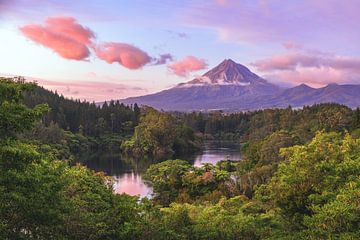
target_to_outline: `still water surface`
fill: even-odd
[[[136,160],[129,158],[124,158],[119,155],[105,154],[93,157],[84,164],[96,171],[103,171],[108,175],[113,177],[115,183],[114,188],[116,193],[126,193],[131,195],[150,196],[151,194],[151,188],[142,180],[142,175],[150,165],[154,163],[149,160]],[[200,166],[205,163],[215,164],[219,161],[226,159],[235,160],[239,160],[241,159],[239,143],[230,141],[208,141],[204,143],[202,151],[192,156],[182,157],[178,157],[188,161],[195,166]]]

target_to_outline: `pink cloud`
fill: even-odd
[[[88,28],[81,25],[72,17],[48,17],[44,25],[34,24],[29,24],[19,28],[22,33],[28,38],[41,45],[51,49],[62,57],[67,59],[78,60],[84,60],[90,56],[90,48],[93,49],[97,57],[105,61],[110,64],[116,62],[129,69],[138,69],[149,63],[152,65],[158,65],[165,64],[173,60],[173,56],[169,53],[163,54],[156,58],[150,57],[149,54],[137,47],[126,43],[112,42],[107,42],[96,45],[92,40],[96,37],[94,32]]]
[[[200,70],[205,69],[209,66],[208,65],[203,59],[199,59],[193,56],[188,56],[183,59],[173,63],[168,66],[169,69],[175,74],[182,77],[186,77],[191,72]]]
[[[340,56],[324,56],[316,54],[300,53],[288,53],[290,54],[279,55],[273,56],[269,58],[261,60],[256,61],[253,65],[260,71],[290,70],[295,70],[299,67],[308,68],[331,68],[341,70],[348,69],[358,71],[360,68],[360,58],[356,57]]]
[[[294,41],[316,47],[321,47],[325,45],[331,47],[345,46],[348,48],[358,49],[356,43],[360,41],[360,31],[354,31],[357,27],[360,17],[358,10],[360,6],[360,1],[356,0],[341,1],[335,0],[322,1],[318,0],[286,1],[246,0],[216,0],[204,2],[200,8],[195,2],[183,15],[185,20],[190,26],[196,26],[209,28],[215,30],[219,35],[222,40],[253,44],[262,42],[267,44]],[[225,5],[227,7],[218,7]]]
[[[129,44],[123,43],[107,42],[94,47],[97,56],[101,59],[105,61],[110,64],[116,62],[125,67],[129,69],[138,69],[149,63],[152,59],[147,53],[140,49],[136,47]]]
[[[310,56],[302,54],[287,54],[283,55],[278,55],[265,59],[256,61],[253,65],[260,71],[286,70],[295,70],[297,66],[319,67],[319,59],[315,56]]]
[[[276,81],[291,83],[306,83],[315,87],[323,86],[329,83],[360,83],[360,58],[347,56],[339,56],[323,53],[319,51],[312,51],[304,50],[301,52],[293,52],[281,55],[276,55],[265,59],[259,60],[252,64],[254,66],[260,71],[265,73],[266,77]]]
[[[51,49],[62,57],[67,59],[78,60],[83,60],[90,56],[90,52],[87,46],[90,43],[91,39],[95,37],[94,33],[90,30],[78,24],[74,18],[66,17],[53,17],[47,19],[44,26],[36,24],[31,24],[20,27],[20,31],[28,38],[37,43],[41,45]]]
[[[293,42],[286,42],[282,44],[285,49],[290,50],[301,50],[303,48],[302,44],[297,43]]]
[[[95,38],[95,33],[88,28],[82,26],[82,25],[78,24],[74,18],[70,17],[49,17],[46,21],[46,25],[50,27],[52,31],[56,32],[73,39],[80,43],[85,44],[89,44],[91,43],[91,39]]]
[[[316,88],[318,87],[322,87],[330,83],[347,84],[353,84],[360,83],[358,80],[356,83],[356,79],[353,79],[353,74],[346,72],[330,68],[301,68],[296,71],[288,70],[274,73],[264,76],[268,79],[278,83],[282,83],[286,85],[298,85],[304,83],[308,85]]]
[[[215,0],[216,3],[221,6],[225,6],[228,2],[227,0]]]

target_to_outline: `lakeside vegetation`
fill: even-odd
[[[179,121],[169,113],[159,112],[151,108],[143,108],[143,114],[138,125],[135,128],[132,138],[124,142],[121,146],[124,153],[137,157],[144,156],[149,156],[158,159],[164,159],[171,157],[175,154],[178,155],[191,153],[200,149],[199,139],[196,139],[194,132],[191,128]]]
[[[129,107],[113,101],[101,108],[93,104],[69,100],[31,84],[25,83],[20,79],[0,79],[0,238],[5,239],[358,239],[360,231],[360,110],[334,104],[322,104],[300,109],[271,109],[231,114],[213,113],[163,113],[150,108]],[[141,199],[123,194],[113,194],[111,179],[79,165],[71,166],[68,160],[74,161],[82,152],[111,149],[133,154],[165,157],[197,150],[199,137],[235,139],[242,142],[244,157],[243,162],[221,161],[215,166],[208,164],[201,167],[195,167],[180,159],[163,161],[150,166],[144,177],[153,187],[153,199]]]

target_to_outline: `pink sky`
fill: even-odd
[[[0,72],[9,75],[20,75],[38,80],[39,84],[70,97],[95,101],[115,99],[156,92],[189,80],[228,58],[247,66],[256,73],[274,82],[289,85],[305,83],[318,88],[329,83],[360,83],[360,50],[358,46],[360,39],[359,20],[360,1],[310,0],[273,1],[261,0],[232,0],[194,1],[186,0],[178,2],[136,0],[127,2],[111,0],[107,1],[33,0],[2,0],[0,4],[0,33],[6,44],[0,45]]]
[[[124,85],[115,83],[99,82],[88,82],[84,81],[78,82],[60,82],[44,80],[37,80],[39,85],[44,86],[48,89],[62,94],[67,97],[72,98],[83,100],[94,101],[102,101],[112,99],[116,99],[120,96],[128,97],[136,95],[142,95],[147,94],[147,90],[140,87]]]

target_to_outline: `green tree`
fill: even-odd
[[[182,179],[185,174],[192,168],[188,162],[181,160],[168,160],[163,162],[156,164],[150,166],[146,173],[145,178],[147,181],[151,182],[153,188],[154,194],[154,199],[163,205],[167,205],[174,201],[182,188]]]
[[[177,153],[192,152],[198,149],[195,140],[194,132],[189,128],[178,122],[171,114],[157,111],[151,108],[143,108],[144,114],[140,119],[139,125],[135,127],[135,131],[132,139],[123,143],[122,146],[123,151],[134,156],[142,156],[146,155],[160,159],[164,159],[173,156],[175,152]]]
[[[360,141],[352,138],[347,134],[344,138],[338,133],[318,133],[312,141],[304,146],[296,146],[282,150],[282,154],[285,158],[284,162],[280,164],[278,170],[269,183],[261,188],[257,193],[258,198],[268,201],[281,210],[281,213],[292,223],[294,230],[302,231],[316,239],[331,238],[337,238],[349,236],[356,236],[359,232],[359,215],[358,202],[360,191],[359,187],[360,175]]]
[[[35,84],[25,83],[23,79],[16,79],[0,78],[0,133],[1,139],[5,139],[10,137],[14,137],[16,134],[32,128],[36,121],[40,120],[43,114],[49,110],[46,104],[38,105],[32,109],[27,108],[24,104],[21,103],[23,96],[23,91],[28,91],[34,88]]]
[[[136,227],[139,221],[137,198],[124,195],[114,195],[110,179],[80,166],[70,167],[66,161],[59,161],[49,154],[43,154],[37,150],[43,147],[29,144],[16,139],[16,135],[32,127],[47,109],[44,105],[33,109],[28,108],[21,103],[22,91],[33,86],[22,82],[6,79],[0,81],[1,103],[1,121],[0,130],[3,134],[0,143],[0,239],[124,239],[135,238],[137,233]],[[8,128],[15,120],[19,123],[12,128]]]

